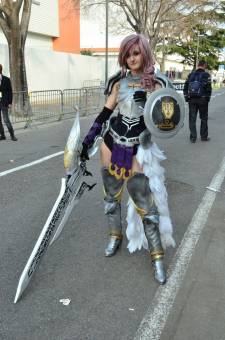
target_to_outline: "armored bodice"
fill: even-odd
[[[140,102],[136,103],[133,98],[134,93],[137,91],[144,91],[144,90],[141,86],[140,80],[140,76],[133,76],[129,72],[128,75],[120,80],[119,83],[120,84],[118,96],[118,106],[120,114],[130,119],[137,118],[138,118],[143,115],[143,108],[145,103]]]

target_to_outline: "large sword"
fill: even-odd
[[[66,223],[74,207],[78,202],[80,198],[86,190],[90,190],[97,184],[89,185],[84,180],[84,176],[93,176],[86,168],[86,163],[79,161],[79,151],[78,151],[80,136],[79,114],[77,113],[74,123],[68,138],[64,153],[64,165],[67,177],[61,179],[61,187],[59,195],[50,213],[28,260],[20,277],[14,301],[16,303],[28,285],[40,261],[47,250],[49,245],[53,243],[57,239]],[[102,139],[100,135],[95,141],[94,145],[89,151],[89,157],[93,155],[98,149],[98,142]]]

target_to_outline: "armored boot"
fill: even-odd
[[[143,220],[144,230],[147,239],[151,257],[152,263],[154,269],[154,273],[156,281],[163,285],[164,284],[166,283],[166,273],[165,271],[163,259],[164,255],[164,251],[162,247],[160,235],[158,225],[158,216],[152,215],[146,215]]]
[[[145,235],[146,236],[153,266],[155,279],[158,283],[162,284],[166,284],[166,273],[163,260],[164,255],[164,251],[162,246],[159,229],[159,218],[157,209],[154,203],[153,197],[149,187],[149,179],[144,174],[140,173],[136,173],[127,181],[127,187],[129,194],[133,201],[135,205],[137,212],[141,216],[143,223]]]
[[[122,242],[123,235],[122,235],[121,212],[121,204],[120,204],[123,186],[123,180],[118,180],[113,176],[109,173],[108,169],[104,167],[102,170],[102,176],[103,180],[105,197],[104,196],[105,214],[108,219],[109,241],[105,249],[105,256],[107,257],[115,255],[118,249]]]

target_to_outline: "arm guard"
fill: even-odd
[[[84,144],[89,147],[91,147],[94,141],[96,136],[98,136],[101,132],[103,123],[108,120],[111,115],[113,111],[113,110],[110,109],[104,106],[103,110],[100,113],[95,120],[88,133],[84,139],[82,144],[84,145]]]

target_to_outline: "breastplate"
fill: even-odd
[[[144,90],[141,86],[140,81],[140,77],[137,76],[135,77],[130,74],[129,73],[126,77],[121,79],[120,82],[120,86],[118,96],[118,106],[120,114],[130,119],[138,118],[143,115],[144,102],[140,102],[136,103],[133,98],[134,93],[137,91],[144,91]]]

